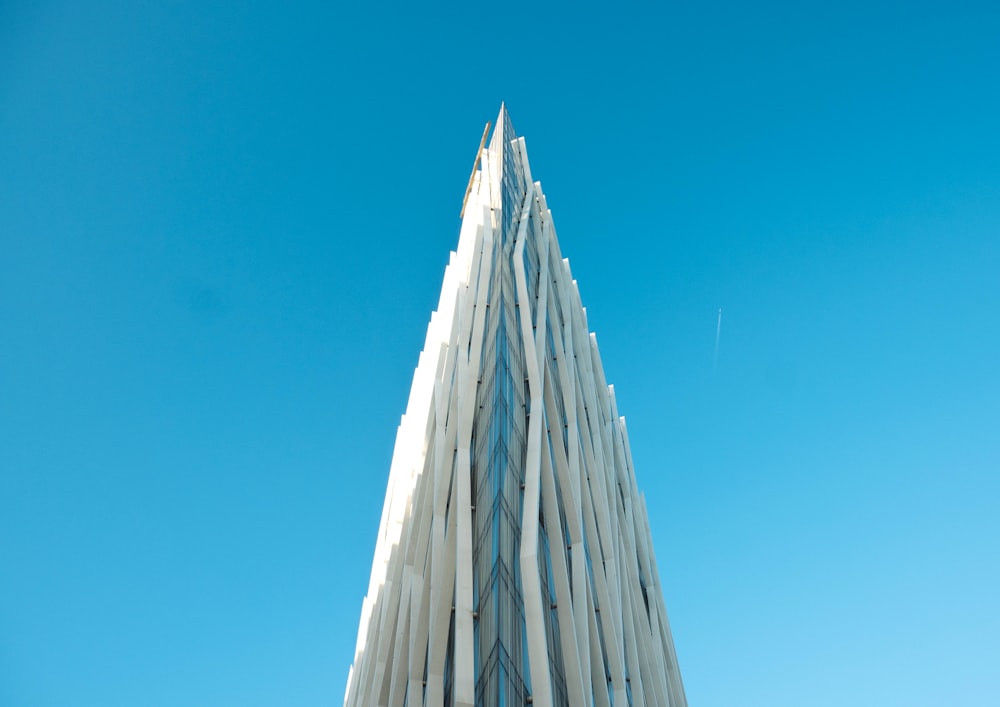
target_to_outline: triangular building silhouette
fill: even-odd
[[[517,138],[503,106],[488,144],[484,137],[466,196],[458,248],[447,266],[437,311],[433,313],[396,442],[368,592],[362,608],[357,647],[345,698],[346,707],[504,707],[531,704],[535,707],[687,707],[654,557],[644,497],[638,492],[624,420],[620,417],[568,261],[563,259],[541,184],[532,179],[523,138]]]

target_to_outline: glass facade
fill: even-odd
[[[498,237],[493,240],[492,262],[477,395],[477,416],[474,420],[471,469],[474,504],[474,602],[479,616],[475,626],[476,662],[475,687],[477,705],[524,705],[531,690],[526,651],[524,606],[519,558],[526,444],[527,408],[523,345],[516,310],[519,306],[512,268],[520,207],[526,191],[513,152],[514,131],[506,115],[494,134],[491,151],[501,156],[501,184]]]
[[[474,602],[478,612],[476,628],[476,705],[495,707],[522,706],[531,694],[520,561],[525,472],[526,434],[531,407],[524,361],[526,356],[517,309],[520,305],[514,280],[514,260],[523,202],[529,186],[517,154],[513,127],[505,111],[490,148],[501,156],[499,237],[494,239],[488,301],[477,396],[478,415],[474,423],[471,469],[474,493]],[[539,535],[538,570],[547,607],[545,622],[554,705],[568,706],[551,565],[551,554],[546,532]],[[532,322],[537,318],[540,230],[535,209],[528,210],[523,258]]]

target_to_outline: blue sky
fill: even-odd
[[[399,417],[449,254],[457,241],[461,200],[483,126],[505,100],[544,187],[630,432],[640,488],[645,490],[681,667],[691,706],[987,706],[1000,695],[1000,319],[1000,11],[994,3],[560,5],[514,4],[399,7],[358,3],[40,2],[0,6],[0,705],[333,705],[342,700]],[[718,308],[723,310],[718,362],[713,362]]]

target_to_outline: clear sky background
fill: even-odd
[[[505,100],[544,188],[629,429],[640,488],[644,488],[681,667],[691,707],[993,707],[1000,697],[1000,7],[995,3],[879,3],[464,4],[39,2],[0,4],[0,706],[339,705],[343,696],[399,419],[448,257],[457,242],[461,201],[483,127]],[[715,362],[717,310],[724,309]]]

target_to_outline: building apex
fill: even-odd
[[[499,134],[502,135],[507,134],[511,140],[515,137],[515,134],[508,110],[507,110],[505,101],[502,101],[494,129],[494,131],[499,130]]]

